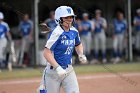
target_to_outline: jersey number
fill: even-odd
[[[65,54],[69,55],[72,51],[73,47],[68,47],[65,53]]]

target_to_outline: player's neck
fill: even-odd
[[[64,31],[68,32],[70,29],[71,28],[63,25],[61,26]]]

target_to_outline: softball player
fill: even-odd
[[[44,53],[44,57],[46,58],[47,62],[47,66],[44,72],[45,76],[44,75],[43,83],[46,89],[47,93],[60,93],[60,87],[63,87],[65,92],[66,93],[79,93],[79,87],[78,85],[76,76],[72,66],[72,55],[74,48],[76,49],[78,56],[79,54],[79,59],[82,63],[86,63],[87,61],[86,57],[83,53],[83,49],[78,32],[72,25],[72,23],[74,20],[75,15],[71,7],[67,6],[59,6],[55,11],[55,17],[56,21],[58,24],[56,28],[51,32],[47,42],[45,46]],[[42,92],[41,90],[40,92]],[[43,93],[45,93],[44,91]]]
[[[136,48],[138,52],[139,56],[140,54],[140,9],[137,9],[136,13],[137,11],[137,16],[134,17],[134,19],[133,23],[135,27],[136,35]]]
[[[94,25],[95,23],[94,36],[94,41],[95,45],[94,43],[95,47],[94,46],[95,50],[95,53],[94,51],[95,55],[95,59],[91,61],[91,63],[95,63],[98,62],[99,48],[101,47],[99,47],[101,43],[102,57],[102,62],[105,63],[107,62],[106,55],[106,42],[105,29],[107,28],[107,24],[106,20],[102,17],[101,16],[101,10],[97,9],[95,12],[95,19],[93,19]]]
[[[115,59],[113,61],[114,63],[118,63],[120,60],[120,59],[122,56],[123,46],[124,48],[123,44],[124,46],[124,36],[127,29],[127,24],[125,18],[124,20],[124,16],[122,12],[117,12],[117,17],[118,18],[114,19],[113,26],[114,24],[114,29],[113,42],[114,56]]]
[[[19,32],[20,30],[23,37],[22,38],[22,43],[21,47],[20,51],[21,49],[20,54],[19,61],[19,65],[24,65],[22,64],[25,50],[28,52],[29,51],[29,47],[32,42],[33,27],[33,23],[29,18],[28,14],[25,14],[23,18],[23,21],[21,21],[19,27]]]
[[[8,24],[7,23],[3,21],[4,17],[3,13],[1,11],[0,13],[0,45],[1,43],[0,48],[0,69],[3,62],[4,63],[7,64],[5,63],[6,61],[6,60],[4,56],[4,52],[7,45],[7,41],[6,36],[7,35],[9,41],[13,40],[11,38],[11,34],[10,36],[9,29],[10,31]],[[10,64],[11,64],[11,63],[10,62]],[[9,64],[8,63],[8,65],[9,65]],[[9,70],[10,70],[10,69],[9,68]]]

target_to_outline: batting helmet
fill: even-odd
[[[62,6],[58,7],[55,11],[55,19],[57,24],[61,22],[61,18],[64,17],[72,16],[75,17],[76,15],[74,13],[72,8],[68,6]]]
[[[2,12],[0,12],[0,19],[4,19],[4,16]]]

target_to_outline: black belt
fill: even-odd
[[[64,69],[68,68],[68,64],[67,66],[60,66]],[[50,65],[50,69],[53,69],[55,67],[51,66]]]

